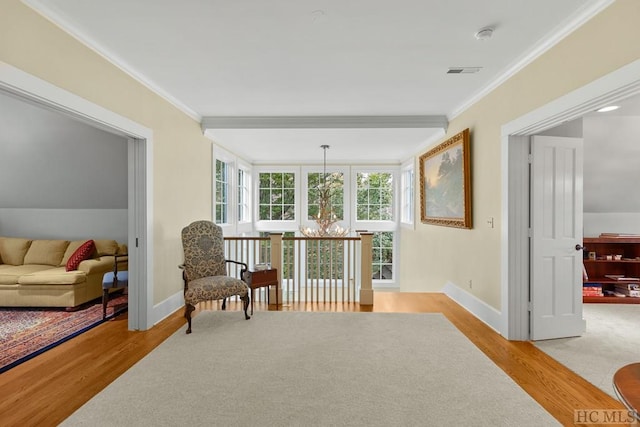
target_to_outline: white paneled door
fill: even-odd
[[[531,186],[531,223],[530,338],[534,340],[579,336],[586,330],[582,312],[582,264],[583,254],[581,249],[583,228],[583,139],[561,137],[533,136],[531,141],[532,145]]]

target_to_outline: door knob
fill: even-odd
[[[575,249],[577,251],[583,250],[586,248],[580,245],[581,244],[576,244]]]

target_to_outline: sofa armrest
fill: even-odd
[[[83,260],[78,266],[78,270],[85,272],[87,275],[99,273],[103,273],[113,271],[114,263],[114,256],[102,256],[94,259]]]

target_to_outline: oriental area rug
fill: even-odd
[[[111,297],[107,308],[107,317],[103,321],[102,300],[98,299],[81,306],[77,311],[68,312],[63,309],[51,308],[0,308],[0,373],[4,372],[110,319],[126,311],[127,307],[127,294]]]
[[[61,426],[170,426],[185,425],[254,426],[548,426],[560,424],[511,379],[440,313],[348,313],[259,311],[249,321],[238,311],[201,311],[193,319],[193,332],[187,336],[184,326],[62,422]]]

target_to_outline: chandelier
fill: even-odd
[[[317,223],[315,228],[301,226],[300,231],[304,236],[309,237],[321,238],[328,237],[344,237],[349,233],[349,229],[343,228],[336,224],[338,221],[332,207],[331,197],[333,188],[332,183],[333,179],[327,179],[326,164],[326,152],[330,145],[320,145],[324,151],[323,172],[323,176],[321,181],[318,185],[318,192],[319,196],[318,205],[318,213],[314,220]]]

